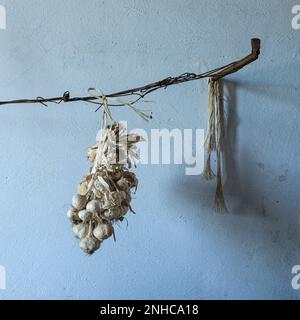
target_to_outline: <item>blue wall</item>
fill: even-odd
[[[229,120],[225,185],[227,201],[231,214],[219,215],[210,210],[215,185],[204,183],[199,176],[184,176],[184,167],[177,165],[141,165],[135,170],[140,180],[140,186],[133,204],[137,214],[128,216],[129,226],[122,224],[116,229],[117,242],[108,239],[94,256],[85,257],[72,235],[66,212],[78,182],[87,171],[86,150],[95,140],[100,114],[95,114],[93,106],[82,103],[50,106],[46,108],[40,105],[14,105],[1,107],[0,114],[1,151],[0,156],[0,262],[7,270],[7,290],[0,290],[0,299],[75,299],[226,298],[300,298],[300,292],[291,288],[291,266],[300,263],[300,242],[299,235],[300,207],[299,192],[300,186],[299,145],[300,93],[299,88],[300,32],[291,28],[291,9],[296,1],[268,0],[213,0],[148,0],[78,1],[1,0],[7,11],[7,31],[0,31],[0,99],[58,95],[69,89],[73,95],[83,95],[88,87],[97,86],[108,92],[142,84],[187,71],[200,72],[229,62],[248,53],[251,37],[261,37],[263,46],[260,60],[226,80],[226,100],[230,105],[226,115]],[[124,108],[112,110],[116,119],[127,119],[131,128],[207,128],[207,87],[206,80],[168,88],[152,95],[154,118],[148,125]]]

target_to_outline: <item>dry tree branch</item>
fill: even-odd
[[[98,97],[94,96],[74,97],[70,97],[70,92],[66,91],[61,97],[46,98],[40,97],[33,99],[24,99],[0,101],[0,105],[15,104],[33,104],[38,103],[47,106],[47,103],[54,103],[59,104],[62,102],[75,102],[82,101],[96,104],[101,106],[98,100],[104,98],[115,98],[129,96],[138,96],[135,100],[130,103],[133,104],[139,101],[149,94],[159,89],[178,84],[210,77],[214,80],[219,79],[236,72],[247,65],[258,59],[260,52],[260,39],[255,38],[251,40],[252,50],[250,54],[243,58],[229,64],[201,74],[189,73],[184,73],[175,77],[171,77],[139,87],[113,93]],[[123,106],[122,102],[119,104],[109,104],[109,106]]]

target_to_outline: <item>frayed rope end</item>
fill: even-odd
[[[228,209],[227,209],[225,201],[223,188],[222,183],[220,175],[217,180],[218,180],[215,195],[214,204],[213,208],[215,212],[222,213],[228,213]]]

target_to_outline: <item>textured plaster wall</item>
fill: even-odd
[[[82,103],[50,106],[32,105],[5,106],[0,108],[0,218],[0,264],[6,268],[6,290],[0,290],[0,299],[45,299],[218,298],[300,298],[300,293],[291,288],[291,266],[300,263],[300,241],[299,236],[300,202],[299,196],[300,156],[300,95],[299,90],[300,32],[291,28],[291,9],[296,1],[268,0],[201,0],[118,0],[106,1],[52,0],[0,0],[7,10],[7,30],[0,30],[0,99],[58,95],[69,89],[73,95],[82,95],[89,86],[97,86],[108,92],[142,84],[187,71],[200,72],[229,62],[248,53],[251,37],[261,37],[263,46],[261,59],[242,71],[227,78],[225,88],[228,122],[225,191],[230,214],[215,214],[210,209],[215,185],[204,183],[199,176],[184,176],[185,167],[178,165],[141,165],[136,171],[140,180],[140,186],[133,204],[137,214],[128,216],[129,226],[122,224],[116,229],[117,243],[109,239],[93,257],[87,257],[78,249],[65,214],[78,182],[87,171],[86,148],[95,141],[100,114],[95,114],[93,106]],[[152,95],[154,118],[148,125],[126,109],[113,109],[114,118],[128,120],[130,128],[207,128],[207,86],[205,80],[169,88]]]

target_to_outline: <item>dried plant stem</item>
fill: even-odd
[[[207,135],[205,143],[208,155],[204,172],[204,176],[206,180],[210,180],[213,179],[214,175],[211,169],[211,153],[215,146],[214,141],[215,118],[214,101],[213,102],[214,94],[214,82],[211,78],[208,81],[208,120]]]
[[[220,80],[209,79],[208,84],[208,128],[206,140],[206,147],[208,155],[207,158],[206,167],[204,171],[204,176],[206,180],[211,180],[214,176],[211,167],[211,155],[213,150],[216,151],[217,161],[217,183],[214,202],[214,209],[218,212],[227,211],[224,196],[222,182],[222,168],[221,164],[222,150],[222,140],[224,132],[224,116],[223,103]]]
[[[217,212],[226,212],[228,211],[226,207],[223,188],[222,182],[221,163],[221,153],[219,152],[217,152],[217,184],[215,193],[214,206],[214,210]]]

